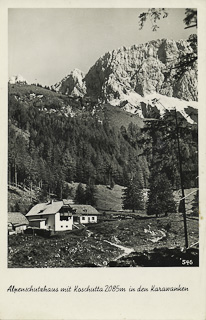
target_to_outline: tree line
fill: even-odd
[[[97,118],[91,117],[91,113],[75,117],[42,111],[30,102],[29,106],[23,101],[18,101],[12,94],[9,98],[9,142],[8,165],[8,175],[10,183],[19,183],[29,186],[32,184],[51,192],[55,193],[63,181],[88,183],[90,179],[96,184],[115,184],[125,185],[127,179],[136,172],[139,172],[142,187],[146,186],[149,175],[149,171],[146,156],[140,157],[141,149],[138,144],[138,139],[140,135],[140,129],[132,123],[126,128],[122,126],[120,130],[114,127],[105,119],[100,123]]]
[[[101,122],[89,112],[74,117],[67,115],[47,112],[37,107],[35,103],[17,100],[14,95],[9,94],[9,120],[8,177],[9,183],[21,184],[30,188],[38,187],[41,191],[42,199],[53,192],[58,198],[68,195],[66,182],[76,182],[83,183],[89,186],[97,184],[109,185],[112,189],[115,183],[126,187],[123,197],[124,208],[134,209],[143,202],[136,197],[136,201],[141,203],[131,205],[134,192],[138,193],[144,188],[156,189],[158,185],[169,185],[171,189],[180,189],[180,184],[175,126],[175,120],[173,112],[166,112],[163,118],[158,116],[145,122],[144,128],[140,128],[132,122],[126,127],[122,126],[118,129],[104,117]],[[184,187],[188,188],[197,186],[198,167],[197,162],[197,125],[189,125],[179,113],[178,118],[180,134],[181,154],[183,165]],[[52,108],[59,109],[60,103],[55,97],[52,101]],[[88,198],[80,201],[88,203]],[[159,177],[160,181],[155,180]]]

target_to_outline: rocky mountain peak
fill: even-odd
[[[181,54],[188,52],[192,52],[192,49],[187,41],[183,40],[176,41],[165,39],[155,40],[139,45],[134,45],[129,48],[123,47],[109,52],[102,56],[89,71],[85,78],[88,94],[99,97],[108,102],[117,104],[117,100],[125,100],[125,95],[129,97],[131,93],[136,93],[142,96],[156,92],[163,95],[171,96],[186,100],[197,100],[197,70],[191,70],[182,76],[178,81],[174,81],[171,74],[168,78],[167,72],[169,68],[173,67],[178,60]],[[173,74],[176,72],[174,68]]]
[[[74,96],[84,96],[86,93],[86,86],[84,80],[85,74],[80,70],[76,68],[73,71],[62,80],[58,83],[53,86],[53,89],[64,94]]]
[[[134,45],[128,48],[124,47],[110,51],[101,56],[90,69],[86,76],[80,70],[76,69],[63,79],[59,84],[55,85],[55,89],[64,94],[83,97],[86,94],[96,100],[116,106],[120,107],[126,111],[137,114],[143,118],[149,116],[152,110],[156,109],[159,113],[163,114],[165,109],[169,110],[175,108],[192,124],[193,121],[185,110],[190,110],[190,108],[197,108],[197,64],[186,71],[177,79],[175,75],[178,71],[176,66],[181,56],[193,52],[189,42],[185,40],[178,41],[165,39],[160,39],[147,42],[146,44]]]

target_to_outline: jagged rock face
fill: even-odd
[[[81,71],[78,69],[74,69],[72,72],[61,81],[53,86],[54,89],[59,92],[63,94],[74,96],[84,96],[86,93],[86,88],[85,83],[83,80],[85,76],[85,74]]]
[[[174,88],[174,96],[175,96],[180,99],[186,100],[190,100],[197,101],[198,99],[198,94],[197,90],[198,86],[197,79],[198,79],[197,72],[197,65],[196,68],[194,70],[190,70],[186,72],[185,73],[177,83],[175,87]]]
[[[21,84],[28,84],[26,80],[20,75],[15,75],[17,76],[11,76],[9,79],[9,83],[12,84],[20,83]]]
[[[168,71],[178,60],[179,54],[187,52],[193,52],[187,41],[183,40],[178,41],[163,39],[161,40],[151,41],[145,44],[134,46],[127,48],[123,47],[108,53],[101,57],[89,71],[85,78],[86,85],[88,94],[95,97],[103,99],[103,101],[118,105],[118,101],[127,101],[133,104],[130,100],[131,95],[137,94],[143,97],[149,94],[157,93],[186,100],[197,100],[197,67],[186,72],[178,81],[174,80],[173,74],[177,71],[173,68],[173,73],[168,78]]]
[[[192,123],[196,122],[196,118],[190,116],[192,109],[197,116],[196,108],[197,110],[197,64],[183,73],[177,80],[174,76],[177,72],[177,67],[173,68],[177,63],[181,55],[187,53],[191,53],[193,49],[186,40],[173,41],[173,40],[162,39],[148,42],[147,44],[135,45],[129,48],[124,47],[107,53],[99,59],[91,68],[85,77],[80,70],[76,69],[59,83],[55,85],[55,89],[64,94],[83,97],[85,94],[101,102],[121,107],[125,111],[139,115],[142,118],[154,116],[154,113],[164,114],[165,110],[171,110],[176,108],[188,122]]]

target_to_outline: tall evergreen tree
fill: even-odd
[[[69,188],[68,184],[67,184],[63,186],[62,194],[62,198],[64,199],[68,199],[69,196],[71,196],[71,188]]]
[[[195,194],[192,204],[192,215],[195,216],[199,216],[199,190],[197,190],[197,192]]]
[[[138,179],[135,177],[129,181],[127,187],[124,189],[123,194],[123,208],[126,209],[131,209],[134,213],[134,211],[139,209],[140,210],[144,208],[143,196],[143,192],[141,188],[140,189],[140,184],[139,179]]]
[[[147,155],[148,162],[150,167],[150,172],[154,171],[158,172],[165,173],[172,184],[173,188],[176,189],[180,188],[179,162],[177,144],[177,133],[175,121],[175,115],[173,109],[169,112],[166,112],[162,118],[146,122],[145,126],[142,130],[142,134],[139,142],[142,146],[143,150],[143,154]],[[178,115],[178,126],[183,172],[184,188],[196,187],[195,183],[197,183],[196,177],[198,174],[197,149],[197,125],[189,125],[179,112]]]
[[[79,183],[76,190],[75,199],[74,199],[76,204],[85,204],[86,199],[85,198],[85,190],[82,184],[83,183]]]
[[[88,182],[90,183],[86,185],[85,196],[85,203],[90,205],[95,206],[96,204],[96,189],[95,185],[91,182]]]
[[[154,170],[151,175],[150,182],[150,187],[148,200],[147,209],[147,214],[150,215],[154,214],[157,216],[160,214],[164,213],[166,216],[168,212],[172,212],[171,213],[176,211],[176,207],[175,202],[173,196],[173,192],[171,184],[167,177],[168,176],[164,173],[158,173]]]

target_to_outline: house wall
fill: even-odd
[[[60,214],[59,212],[55,214],[55,231],[61,231],[68,230],[72,230],[73,221],[73,217],[68,217],[68,221],[64,220],[61,221],[60,218]]]
[[[46,227],[46,223],[45,225],[46,221],[40,221],[40,227],[41,229],[45,229]]]
[[[97,216],[93,216],[91,215],[92,216],[88,215],[89,216],[84,215],[86,216],[81,216],[80,219],[80,223],[84,224],[91,223],[97,223]]]
[[[60,213],[58,212],[59,213],[48,215],[41,215],[41,218],[46,218],[46,221],[43,221],[29,222],[29,225],[33,227],[37,227],[43,229],[48,229],[50,228],[55,231],[59,231],[72,230],[73,221],[73,217],[68,217],[68,221],[62,220],[61,222],[60,217]],[[31,220],[36,218],[36,216],[31,216],[27,218]]]
[[[51,229],[55,230],[55,222],[54,215],[41,215],[42,220],[43,219],[46,219],[46,221],[29,221],[38,217],[34,216],[32,216],[28,217],[29,223],[29,224],[31,227],[35,227],[43,229],[51,228]]]
[[[30,221],[29,224],[31,227],[35,227],[40,228],[40,221]]]
[[[35,227],[43,229],[46,229],[46,221],[42,221],[38,220],[40,221],[30,221],[29,223],[31,227]]]
[[[8,231],[14,231],[13,228],[12,224],[10,223],[8,223]]]
[[[13,225],[10,223],[8,223],[8,233],[9,235],[16,234],[16,230],[15,232]]]
[[[51,229],[55,231],[55,216],[53,215],[47,215],[43,216],[47,219],[46,222],[46,228]]]
[[[16,226],[15,229],[16,233],[21,233],[28,227],[25,225],[21,225],[23,226]]]

